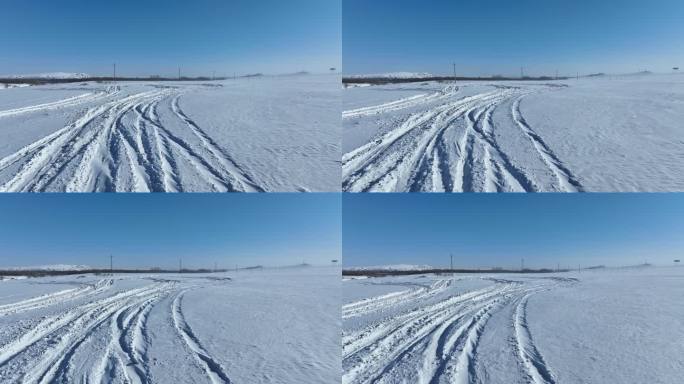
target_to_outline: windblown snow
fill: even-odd
[[[684,339],[684,309],[679,302],[684,292],[684,268],[653,268],[601,270],[543,275],[432,275],[357,279],[343,281],[343,383],[588,383],[612,382],[629,383],[676,383],[684,369],[684,344],[672,341]]]
[[[684,115],[684,75],[642,75],[547,82],[434,82],[356,87],[344,89],[342,178],[344,191],[431,191],[440,192],[483,191],[487,192],[562,191],[672,191],[684,189],[684,132],[680,128]]]
[[[269,77],[202,83],[123,82],[119,84],[87,83],[37,86],[4,90],[0,95],[0,191],[115,191],[119,192],[182,191],[218,192],[289,191],[336,191],[340,190],[339,99],[339,76],[305,76]]]
[[[49,382],[100,383],[122,382],[131,383],[338,383],[341,372],[339,350],[340,316],[339,268],[301,268],[285,270],[242,271],[228,274],[185,274],[52,277],[6,281],[0,287],[0,382],[45,383]]]

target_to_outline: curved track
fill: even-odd
[[[440,92],[415,96],[379,105],[343,112],[344,123],[355,124],[361,119],[368,118],[390,122],[391,128],[371,141],[343,155],[343,190],[351,192],[418,192],[422,191],[439,192],[532,192],[546,190],[572,192],[582,191],[583,187],[570,170],[526,121],[521,112],[521,100],[528,94],[558,87],[545,86],[537,87],[495,86],[491,90],[464,97],[455,86],[449,86]],[[541,185],[534,170],[527,169],[498,143],[499,130],[517,127],[513,133],[529,142],[527,150],[539,159],[555,177],[555,182],[550,185]],[[511,122],[501,127],[493,117],[501,109]],[[402,110],[412,111],[402,115]],[[397,124],[396,116],[402,116]]]
[[[124,95],[119,87],[108,87],[103,92],[90,93],[55,102],[0,112],[0,117],[77,107],[82,104],[90,104],[72,123],[0,159],[0,192],[31,192],[54,191],[83,192],[97,191],[136,192],[178,192],[198,189],[195,185],[186,185],[186,180],[200,180],[203,185],[199,189],[223,192],[248,192],[263,191],[228,153],[222,148],[193,120],[181,109],[183,90],[171,87],[161,87],[142,92]],[[163,122],[157,112],[159,108],[165,108],[168,117]],[[170,127],[179,127],[190,134],[181,133]]]
[[[355,325],[345,328],[343,335],[343,383],[396,383],[409,381],[419,383],[473,383],[486,382],[486,367],[478,364],[478,348],[483,334],[496,331],[487,327],[488,321],[494,315],[510,316],[509,338],[500,341],[506,346],[512,339],[512,350],[524,380],[535,384],[556,382],[552,368],[546,362],[536,345],[527,321],[527,301],[532,295],[562,284],[573,284],[573,280],[537,279],[529,282],[494,279],[484,288],[449,294],[448,288],[436,293],[431,300],[417,294],[412,298],[406,293],[388,294],[347,304],[345,308],[358,308],[370,303],[386,302],[385,315],[365,323],[350,323]],[[436,281],[430,290],[426,290],[423,294],[439,287],[450,286],[448,278]],[[406,297],[412,304],[399,307],[397,303],[399,297]],[[391,306],[397,306],[393,312]]]
[[[175,335],[179,344],[186,346],[185,350],[174,351],[178,355],[185,353],[189,356],[185,361],[194,362],[196,371],[205,373],[206,380],[213,383],[231,383],[227,372],[201,344],[185,317],[181,300],[186,291],[202,286],[195,283],[161,280],[152,280],[135,288],[124,288],[109,278],[93,284],[80,284],[75,287],[0,307],[1,313],[9,316],[23,311],[36,310],[36,315],[20,320],[3,331],[4,342],[0,347],[0,378],[5,382],[40,383],[67,382],[81,382],[98,383],[111,382],[144,383],[159,382],[150,374],[151,359],[147,351],[154,339],[151,333],[162,331],[157,324],[151,331],[148,322],[151,311],[162,311],[169,320],[170,329],[165,334]],[[214,282],[202,284],[219,284]]]

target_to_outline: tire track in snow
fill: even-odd
[[[0,174],[4,173],[9,176],[0,187],[0,191],[14,192],[47,191],[53,190],[74,192],[103,191],[150,192],[154,191],[179,192],[185,189],[182,181],[188,171],[194,188],[207,188],[219,192],[264,192],[223,148],[191,119],[179,106],[179,89],[163,88],[130,95],[88,109],[71,124],[24,147],[0,160]],[[156,109],[161,101],[167,101],[173,119],[181,123],[198,141],[189,142],[160,122]],[[118,89],[108,89],[107,98],[118,93]]]
[[[520,108],[520,103],[524,96],[521,96],[514,101],[511,112],[515,122],[521,130],[529,139],[544,162],[553,173],[558,181],[560,190],[566,192],[582,192],[583,188],[574,175],[565,166],[546,144],[543,140],[530,126],[522,115]]]
[[[520,113],[519,108],[520,99],[535,90],[520,87],[496,86],[494,91],[482,93],[452,101],[446,96],[438,100],[443,103],[431,106],[427,110],[411,114],[395,128],[390,130],[379,137],[343,155],[343,190],[349,192],[479,192],[536,192],[542,190],[534,177],[513,161],[496,140],[493,114],[500,106],[513,102],[512,115],[516,134],[522,134],[554,175],[559,185],[550,188],[566,191],[582,191],[582,186],[536,133],[530,127]],[[350,111],[349,118],[394,111],[392,106],[413,105],[411,100],[402,99],[378,106]]]
[[[384,308],[400,305],[410,301],[423,300],[438,294],[449,288],[453,280],[438,280],[428,288],[421,286],[412,289],[395,292],[362,300],[356,302],[343,305],[342,310],[342,318],[344,319],[363,315],[380,310]]]
[[[65,311],[56,315],[46,317],[39,321],[29,330],[12,341],[0,347],[0,370],[5,370],[8,365],[12,367],[14,376],[20,375],[22,381],[29,383],[53,382],[61,377],[68,376],[72,369],[70,360],[81,346],[89,340],[95,330],[112,319],[116,314],[129,308],[138,307],[151,298],[160,297],[170,292],[173,284],[165,283],[156,283],[143,287],[122,292],[84,304],[65,309]],[[22,371],[15,371],[19,366]]]
[[[532,337],[527,321],[527,304],[529,297],[537,292],[529,292],[521,298],[516,306],[514,318],[515,345],[517,352],[517,356],[521,364],[524,368],[532,383],[537,384],[555,384],[556,380],[553,374],[533,342]]]
[[[175,328],[187,347],[193,354],[197,362],[203,369],[207,375],[214,384],[223,383],[232,383],[221,364],[214,359],[201,345],[199,340],[186,321],[182,311],[182,300],[187,290],[185,290],[177,294],[172,303],[172,317]]]
[[[0,112],[0,118],[28,113],[41,112],[49,110],[71,107],[86,103],[95,102],[103,98],[111,95],[111,92],[105,91],[100,92],[90,92],[65,99],[47,103],[1,111]]]
[[[391,112],[416,106],[446,99],[454,96],[459,91],[459,87],[451,85],[444,88],[443,90],[429,94],[420,94],[374,106],[358,108],[353,110],[343,111],[342,114],[343,119],[349,119],[363,116],[367,116]]]
[[[526,321],[526,307],[529,296],[569,281],[550,278],[535,282],[525,282],[496,279],[484,279],[493,281],[492,286],[454,296],[447,296],[444,300],[422,306],[403,313],[390,313],[383,319],[351,332],[343,332],[343,383],[413,382],[425,384],[450,383],[473,383],[486,382],[486,367],[479,366],[478,359],[480,340],[488,330],[487,325],[490,318],[505,308],[512,308],[513,317],[514,349],[520,364],[531,382],[536,384],[556,382],[554,376],[534,344]]]
[[[398,127],[386,133],[379,138],[343,155],[343,191],[410,191],[411,181],[420,176],[421,171],[420,160],[431,143],[445,131],[454,128],[452,124],[463,116],[472,107],[499,97],[504,91],[496,90],[491,92],[465,97],[457,101],[438,106],[427,111],[411,115]]]
[[[43,295],[13,303],[0,305],[0,316],[5,316],[46,307],[64,302],[102,293],[105,290],[110,288],[113,282],[111,279],[105,279],[93,284],[83,284],[78,287],[68,289]]]
[[[408,313],[391,318],[384,322],[373,324],[359,332],[343,336],[343,363],[346,368],[343,378],[343,383],[359,383],[374,382],[386,375],[409,354],[413,356],[421,354],[413,349],[423,347],[441,326],[461,319],[469,313],[479,310],[508,289],[508,285],[490,287],[454,296],[435,304],[413,310]]]
[[[216,161],[220,163],[226,176],[232,181],[231,188],[238,191],[247,192],[264,192],[264,190],[257,186],[226,152],[215,143],[212,138],[208,135],[191,119],[183,112],[179,105],[180,94],[172,100],[172,110],[178,118],[185,122],[195,136],[199,138],[204,148],[210,152]]]

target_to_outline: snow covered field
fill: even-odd
[[[77,83],[5,89],[0,93],[0,191],[340,191],[340,77],[330,75],[304,75],[237,79],[213,82],[122,82],[118,84]]]
[[[343,383],[481,383],[677,383],[684,369],[684,342],[684,306],[680,305],[684,292],[684,267],[645,267],[641,268],[609,269],[544,275],[504,275],[406,276],[347,280],[343,282]]]
[[[45,382],[214,383],[338,383],[341,373],[339,346],[341,320],[339,315],[340,295],[339,269],[311,267],[237,272],[204,275],[182,274],[48,277],[0,281],[0,382]]]
[[[519,81],[494,82],[418,83],[345,88],[343,100],[343,191],[683,191],[684,184],[684,131],[680,128],[684,117],[684,75],[648,74],[598,77],[545,82]]]

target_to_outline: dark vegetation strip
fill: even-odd
[[[539,81],[562,80],[568,79],[568,77],[559,77],[557,78],[548,76],[534,77],[505,77],[501,76],[483,77],[464,77],[442,76],[434,76],[432,77],[402,78],[371,77],[365,78],[361,77],[343,78],[342,81],[345,84],[372,84],[376,85],[400,83],[427,82],[428,81],[521,81]]]
[[[403,275],[437,274],[464,273],[543,273],[564,272],[568,272],[568,269],[562,269],[558,270],[550,269],[522,269],[524,270],[502,269],[494,268],[492,269],[437,269],[415,270],[343,270],[342,272],[343,276],[362,276],[377,277]]]

